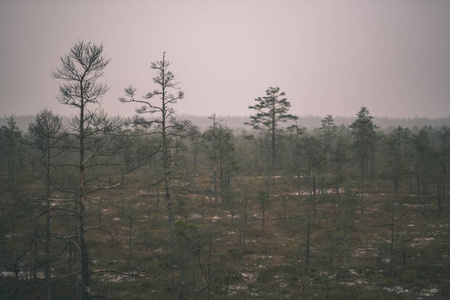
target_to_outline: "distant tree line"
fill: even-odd
[[[101,109],[101,100],[109,87],[99,81],[110,60],[103,54],[103,46],[78,41],[67,55],[61,57],[61,66],[51,75],[60,82],[58,102],[73,109],[75,115],[68,120],[44,108],[30,122],[27,130],[19,129],[15,116],[7,117],[0,130],[0,227],[0,277],[8,279],[8,285],[2,287],[6,299],[29,298],[27,281],[42,282],[44,287],[35,298],[50,299],[63,289],[68,299],[101,297],[100,282],[94,277],[102,272],[132,277],[153,278],[170,294],[182,299],[204,298],[211,299],[217,296],[219,291],[227,297],[234,274],[232,263],[223,256],[214,256],[214,249],[224,233],[213,226],[203,227],[188,220],[186,214],[191,195],[202,195],[201,215],[207,207],[219,208],[230,214],[232,223],[239,214],[244,246],[250,218],[249,201],[255,201],[261,213],[262,231],[267,232],[267,214],[275,198],[282,197],[284,207],[284,222],[288,223],[285,200],[289,197],[275,182],[277,178],[291,178],[288,185],[300,196],[306,193],[309,208],[300,221],[307,234],[303,276],[310,274],[311,236],[318,213],[317,207],[329,190],[334,197],[338,220],[343,220],[347,217],[342,198],[354,192],[351,214],[365,215],[367,191],[375,185],[382,185],[394,195],[414,194],[423,211],[435,210],[440,216],[448,213],[450,146],[450,128],[446,125],[413,127],[412,120],[397,120],[406,126],[396,125],[386,118],[384,127],[362,106],[354,118],[337,120],[331,115],[322,116],[317,126],[304,126],[303,119],[317,124],[317,118],[304,119],[290,114],[288,96],[278,87],[271,87],[249,107],[250,120],[236,119],[241,122],[239,131],[226,119],[213,115],[208,118],[209,125],[205,128],[193,122],[176,118],[174,106],[184,98],[165,54],[150,66],[156,73],[150,84],[152,90],[140,98],[132,86],[127,87],[120,102],[137,104],[136,118],[111,117]],[[153,210],[164,212],[162,231],[167,232],[166,243],[161,243],[164,254],[147,262],[141,261],[140,266],[150,264],[149,268],[121,269],[112,261],[101,263],[102,257],[93,257],[91,251],[100,242],[90,237],[98,232],[112,240],[111,244],[122,243],[102,218],[109,205],[102,200],[109,197],[120,199],[121,221],[127,220],[129,259],[133,256],[133,231],[150,225],[137,225],[139,211],[131,205],[135,189],[152,191]],[[202,184],[193,184],[193,178],[202,178]],[[248,184],[263,178],[263,184]],[[165,205],[159,206],[161,196]]]
[[[380,129],[385,130],[391,130],[399,126],[406,128],[413,129],[414,127],[421,128],[425,126],[430,126],[434,128],[444,126],[442,125],[450,126],[450,118],[434,118],[420,117],[400,118],[376,117],[376,122]],[[230,128],[237,132],[250,129],[244,123],[249,122],[249,116],[231,116],[217,115],[218,120],[219,119]],[[180,113],[176,114],[177,118],[190,121],[202,130],[206,130],[211,124],[209,116],[200,116]],[[318,116],[298,115],[297,123],[309,130],[313,130],[321,127],[323,116]],[[21,131],[28,131],[28,125],[35,120],[36,115],[14,115],[17,126]],[[349,125],[354,121],[353,117],[332,116],[335,126],[345,125]],[[5,116],[0,117],[0,125],[7,125],[7,117]],[[65,123],[68,119],[66,116],[61,116]],[[249,115],[252,111],[248,111]]]

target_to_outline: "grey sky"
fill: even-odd
[[[357,0],[353,1],[228,0],[104,1],[50,1],[0,0],[0,115],[34,114],[46,107],[57,113],[69,115],[72,111],[57,102],[58,81],[49,76],[60,64],[59,57],[67,53],[77,40],[91,41],[104,44],[105,54],[112,59],[101,81],[112,87],[103,99],[103,107],[112,114],[134,115],[133,106],[117,102],[124,88],[131,84],[138,89],[138,95],[143,95],[155,88],[151,79],[155,74],[150,68],[150,63],[161,58],[164,50],[186,96],[175,108],[178,114],[211,115],[250,115],[248,107],[271,86],[278,86],[285,92],[292,105],[291,113],[298,115],[315,115],[354,116],[361,106],[367,106],[373,116],[404,117],[450,117],[450,1]]]

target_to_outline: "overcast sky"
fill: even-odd
[[[212,115],[251,115],[248,105],[254,105],[254,99],[265,94],[266,88],[278,86],[283,90],[291,103],[291,113],[298,115],[315,115],[354,116],[363,105],[375,116],[400,117],[450,117],[450,1],[357,0],[353,1],[317,0],[312,1],[286,0],[182,0],[146,1],[114,0],[104,1],[0,0],[0,113],[2,117],[9,115],[36,114],[40,109],[48,108],[59,114],[71,115],[74,111],[57,102],[58,81],[49,75],[60,66],[60,56],[65,55],[78,40],[103,43],[105,54],[112,59],[100,81],[109,85],[110,89],[103,98],[102,105],[110,114],[134,115],[133,105],[120,103],[116,100],[124,94],[123,89],[131,84],[138,89],[136,94],[143,95],[155,89],[151,77],[156,74],[150,67],[151,61],[160,60],[164,51],[186,97],[175,106],[177,114]]]

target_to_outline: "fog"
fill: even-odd
[[[57,102],[58,82],[49,75],[61,65],[59,59],[79,40],[103,43],[105,54],[112,59],[101,81],[109,85],[110,89],[103,99],[103,107],[112,114],[134,115],[133,106],[117,102],[118,97],[124,96],[123,89],[131,84],[138,89],[137,94],[143,95],[155,88],[151,78],[155,74],[150,67],[151,62],[161,59],[164,51],[186,97],[175,106],[177,113],[204,116],[213,114],[246,116],[250,114],[248,107],[271,86],[279,86],[292,104],[291,113],[298,115],[315,115],[354,116],[361,106],[367,106],[372,115],[387,117],[446,117],[450,115],[450,1],[201,1],[0,1],[0,112],[4,115],[34,114],[46,107],[60,114],[69,115],[72,111]]]

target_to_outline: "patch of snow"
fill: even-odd
[[[355,276],[359,275],[355,270],[351,269],[350,268],[349,272],[351,275],[355,275]]]
[[[430,288],[432,289],[425,289],[421,291],[421,296],[428,297],[433,296],[439,292],[439,289],[435,288]]]
[[[357,279],[359,280],[356,280],[352,282],[341,282],[342,285],[351,286],[366,284],[367,284],[367,281],[361,279]]]
[[[241,273],[241,274],[245,280],[250,281],[250,282],[254,281],[254,280],[256,276],[254,273],[246,272],[248,273]]]
[[[412,204],[404,203],[403,206],[411,208],[419,208],[422,206],[419,204]]]
[[[383,290],[388,292],[392,292],[398,294],[410,293],[410,291],[409,290],[404,288],[400,286],[395,286],[397,287],[388,288],[390,287],[384,287]]]
[[[362,248],[358,248],[354,250],[354,252],[353,256],[356,257],[361,257],[365,255],[366,253],[366,249]]]
[[[412,247],[421,246],[425,245],[434,240],[436,240],[432,237],[428,237],[430,238],[416,238],[414,239],[412,244],[411,245]]]

